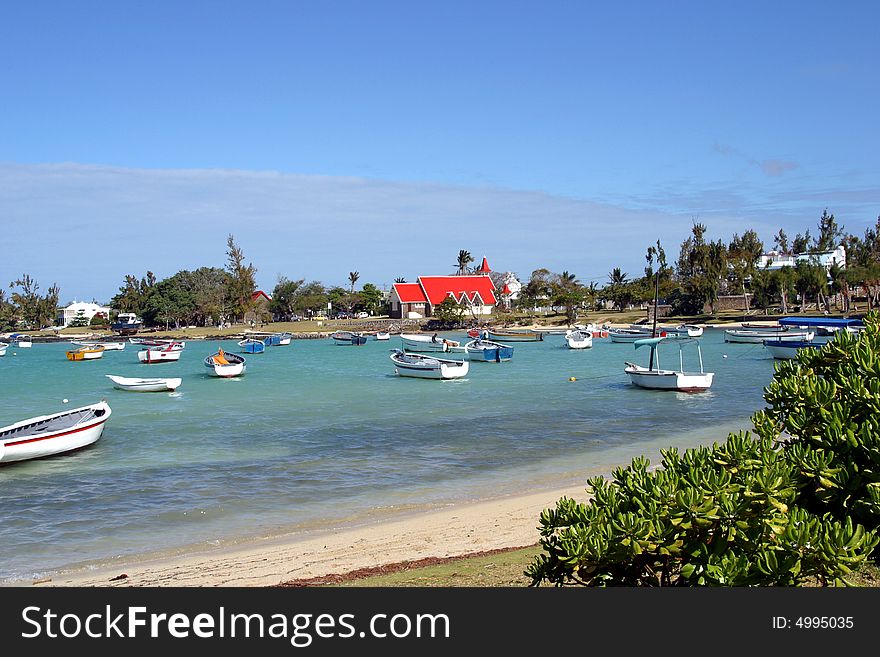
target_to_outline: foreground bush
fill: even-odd
[[[681,456],[676,449],[664,451],[659,469],[651,470],[643,457],[613,472],[611,481],[599,477],[588,480],[589,503],[580,503],[566,497],[540,516],[542,554],[525,570],[535,586],[543,581],[558,585],[758,585],[845,584],[852,569],[866,560],[878,543],[876,532],[880,519],[880,358],[880,331],[876,314],[866,319],[868,327],[860,336],[842,336],[822,349],[802,351],[797,361],[782,361],[764,395],[769,407],[754,416],[755,435],[745,432],[730,435],[724,444],[687,450]]]

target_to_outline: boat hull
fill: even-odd
[[[565,337],[567,345],[570,349],[584,349],[591,348],[593,343],[593,332],[577,331],[566,333]]]
[[[631,366],[624,369],[633,384],[642,388],[658,390],[668,390],[682,392],[702,392],[708,390],[711,386],[714,373],[691,373],[666,370],[650,370],[636,366]]]
[[[457,361],[427,357],[415,358],[410,354],[395,354],[390,357],[395,366],[395,371],[399,376],[406,377],[426,379],[445,380],[461,378],[467,375],[469,368],[469,361]]]
[[[110,408],[104,401],[93,406],[41,418],[35,418],[7,427],[0,428],[0,464],[36,459],[74,451],[95,443],[102,435],[105,423],[111,414]],[[3,439],[2,434],[17,426],[38,420],[55,418],[89,408],[93,408],[102,415],[80,425],[69,426],[59,430],[24,434]]]
[[[493,340],[497,340],[507,342],[516,341],[520,342],[537,341],[544,341],[544,336],[542,332],[505,332],[491,331],[488,331],[488,339]]]
[[[142,349],[137,353],[139,361],[146,364],[152,364],[164,362],[173,362],[179,360],[182,350],[150,349]]]
[[[409,335],[401,335],[400,338],[404,349],[409,352],[447,352],[449,347],[449,342],[438,337],[435,341],[431,336]],[[453,346],[461,346],[457,344]]]
[[[81,349],[66,352],[67,359],[71,361],[80,361],[95,360],[103,357],[104,348],[98,349],[81,348]]]
[[[799,351],[806,348],[819,348],[820,345],[805,341],[776,341],[764,340],[764,346],[774,359],[785,360],[791,360],[796,358]]]
[[[778,341],[808,341],[812,340],[814,336],[814,332],[797,331],[767,331],[745,330],[729,329],[725,331],[724,342],[762,344],[765,340]]]
[[[126,391],[141,392],[170,392],[176,390],[182,383],[182,378],[175,378],[159,379],[155,378],[149,379],[144,379],[114,376],[115,375],[106,375],[113,383],[115,388]]]

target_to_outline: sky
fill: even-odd
[[[659,238],[672,261],[696,220],[707,225],[709,238],[726,241],[753,228],[769,248],[780,227],[790,236],[812,230],[826,207],[847,231],[861,236],[880,216],[880,60],[875,46],[880,4],[872,1],[676,2],[506,1],[461,2],[153,0],[149,2],[0,0],[0,224],[6,247],[0,263],[0,286],[28,274],[45,290],[57,282],[63,300],[110,301],[128,274],[170,276],[182,269],[226,265],[226,239],[231,234],[257,272],[257,285],[270,292],[280,276],[348,287],[349,271],[383,288],[399,277],[453,273],[459,249],[526,280],[535,268],[574,272],[582,282],[606,283],[613,267],[641,276],[647,248]]]

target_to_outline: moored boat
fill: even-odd
[[[636,349],[645,346],[650,348],[649,366],[647,368],[626,361],[624,371],[630,378],[632,383],[639,387],[658,390],[669,390],[681,392],[700,392],[710,389],[715,373],[704,372],[701,352],[699,343],[695,338],[675,337],[665,337],[645,338],[634,343]],[[679,370],[661,369],[660,364],[658,346],[670,342],[679,345],[680,365]],[[695,344],[699,360],[699,371],[684,371],[682,349],[685,344]]]
[[[242,348],[245,353],[252,354],[260,354],[265,352],[266,346],[265,342],[263,340],[254,338],[248,338],[238,342],[238,346]]]
[[[610,329],[608,333],[612,342],[627,343],[633,343],[639,340],[652,337],[650,328],[646,331],[641,329],[622,328],[620,329]],[[658,328],[656,337],[666,337],[666,332]]]
[[[165,362],[171,362],[179,360],[183,350],[179,343],[169,343],[162,346],[149,346],[138,351],[137,355],[140,362],[150,364]]]
[[[0,357],[5,356],[7,349],[9,345],[6,343],[0,343]]]
[[[378,341],[385,341],[390,340],[390,333],[386,331],[378,331],[375,335],[375,339]]]
[[[215,376],[223,378],[228,378],[240,376],[244,374],[246,370],[246,361],[244,357],[238,354],[226,352],[221,348],[215,353],[205,358],[204,364],[211,372]]]
[[[83,346],[73,350],[66,351],[66,358],[71,361],[78,361],[95,360],[101,358],[105,350],[103,346]]]
[[[351,339],[351,344],[357,346],[366,344],[367,340],[367,336],[359,333],[353,333]]]
[[[9,339],[15,342],[16,346],[20,348],[28,348],[32,347],[32,340],[30,336],[23,334],[16,333],[11,335]]]
[[[470,341],[465,344],[465,350],[468,360],[486,362],[500,362],[510,360],[513,356],[514,349],[513,347],[492,341],[480,339],[476,339]]]
[[[111,375],[104,375],[113,382],[115,388],[128,391],[145,392],[168,392],[173,391],[180,386],[182,382],[182,378],[134,378]]]
[[[111,342],[89,341],[71,341],[71,344],[87,347],[95,347],[99,346],[103,347],[105,351],[120,350],[124,350],[126,343],[123,341]]]
[[[806,348],[818,348],[822,346],[812,341],[792,341],[766,340],[762,343],[774,359],[787,360],[795,359],[799,351]]]
[[[404,350],[410,352],[448,352],[450,347],[461,347],[459,342],[439,337],[436,333],[431,336],[419,334],[400,334],[402,345]]]
[[[586,330],[576,330],[574,331],[568,331],[565,335],[565,339],[568,347],[572,349],[584,349],[592,347],[593,339],[593,332]]]
[[[775,330],[735,329],[728,329],[724,331],[724,338],[725,342],[738,343],[747,343],[762,344],[765,340],[788,341],[811,341],[815,334],[813,331],[803,330],[779,329]]]
[[[487,339],[494,340],[498,340],[506,342],[515,341],[544,341],[544,336],[542,331],[525,331],[509,330],[511,331],[487,329],[484,334],[488,333]]]
[[[392,352],[390,357],[395,366],[395,372],[401,376],[406,377],[433,379],[454,379],[466,376],[469,369],[469,364],[467,360],[461,361],[449,359],[443,359],[416,353],[408,353],[397,349]]]
[[[45,457],[72,451],[93,444],[101,437],[105,423],[111,414],[111,409],[104,400],[98,403],[54,414],[35,417],[0,428],[0,463],[13,462]]]

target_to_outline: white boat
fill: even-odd
[[[799,351],[806,348],[819,348],[823,345],[812,341],[791,341],[765,340],[763,344],[765,348],[772,355],[774,359],[787,360],[795,359]]]
[[[650,348],[649,367],[644,367],[626,361],[624,371],[630,378],[632,383],[639,387],[660,390],[670,390],[682,392],[700,392],[710,389],[715,374],[704,372],[701,352],[699,343],[695,338],[671,337],[665,337],[646,338],[633,343],[636,349],[646,345]],[[658,348],[659,344],[670,343],[679,345],[680,366],[678,370],[661,369]],[[695,345],[699,359],[699,372],[689,372],[684,370],[683,359],[683,347],[686,343]]]
[[[77,341],[71,341],[71,344],[88,347],[95,347],[99,346],[103,347],[105,351],[116,350],[124,350],[126,344],[124,341],[114,342],[99,342]]]
[[[210,369],[213,375],[224,378],[236,377],[244,374],[246,370],[246,361],[244,357],[234,353],[226,352],[221,348],[215,353],[205,358],[204,365]]]
[[[639,340],[651,337],[651,333],[650,329],[646,331],[641,329],[621,328],[623,329],[610,329],[608,333],[612,342],[627,343],[633,343]],[[658,328],[656,336],[663,337],[667,336],[665,332]]]
[[[664,327],[663,330],[670,336],[674,335],[679,336],[696,338],[702,336],[704,331],[703,327],[687,324],[682,324],[675,327]]]
[[[104,400],[99,403],[53,414],[31,418],[0,428],[0,463],[12,462],[44,457],[71,451],[93,444],[101,437],[105,423],[111,414],[111,409]]]
[[[138,351],[137,355],[140,362],[148,364],[153,364],[163,362],[171,362],[178,361],[182,353],[183,349],[178,343],[170,343],[163,346],[150,346]]]
[[[415,353],[407,353],[401,350],[394,350],[390,357],[395,366],[395,371],[399,376],[432,379],[452,379],[464,377],[468,372],[470,362],[439,358]]]
[[[390,340],[390,333],[385,331],[380,331],[375,334],[375,339],[378,341],[385,341]]]
[[[283,346],[290,345],[292,337],[292,334],[288,332],[282,332],[279,336],[278,346]]]
[[[815,335],[814,331],[802,330],[783,330],[727,329],[724,333],[725,342],[738,343],[750,343],[761,344],[766,340],[789,341],[811,341]]]
[[[14,341],[17,347],[22,348],[28,348],[32,347],[32,340],[29,336],[22,334],[14,334],[10,336],[10,339]]]
[[[182,382],[182,378],[131,378],[112,375],[104,375],[113,382],[114,387],[122,390],[142,392],[158,392],[173,391],[180,386]]]
[[[66,354],[67,359],[71,361],[78,361],[95,360],[103,357],[104,349],[102,346],[83,346],[73,350],[67,351]]]
[[[6,343],[0,343],[0,357],[5,356],[6,352],[7,349],[9,345]]]
[[[513,356],[514,348],[511,346],[492,341],[481,339],[474,339],[465,344],[465,350],[468,360],[486,362],[500,362],[510,360]]]
[[[609,329],[607,325],[599,326],[593,323],[590,323],[585,325],[581,324],[574,324],[574,330],[590,333],[591,337],[596,338],[609,338]]]
[[[565,337],[568,347],[572,349],[584,349],[592,347],[593,337],[593,332],[585,330],[575,330],[566,332]]]
[[[129,342],[133,344],[137,344],[150,347],[158,347],[172,345],[176,349],[180,350],[184,349],[186,344],[185,341],[170,339],[156,339],[140,338],[130,337]]]
[[[440,337],[436,333],[432,336],[418,334],[400,334],[402,344],[405,351],[412,352],[448,352],[450,347],[462,347],[460,342],[445,339]]]

